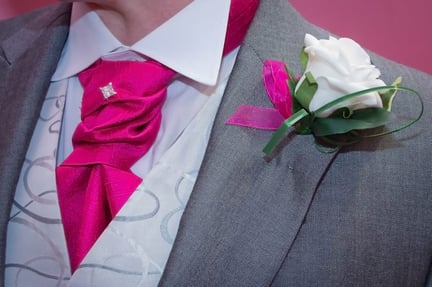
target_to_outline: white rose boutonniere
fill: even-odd
[[[369,56],[359,44],[348,38],[332,38],[319,40],[310,34],[306,34],[304,52],[308,57],[305,73],[301,78],[297,87],[300,87],[302,82],[306,79],[306,74],[311,73],[314,77],[318,87],[309,105],[309,111],[315,111],[326,104],[343,96],[357,91],[387,85],[381,80],[377,78],[380,76],[380,71],[372,64]],[[327,117],[339,108],[345,107],[351,110],[356,110],[371,107],[382,108],[382,101],[377,91],[347,100],[322,112],[318,117]]]
[[[305,45],[301,52],[300,59],[304,71],[301,76],[296,76],[282,61],[266,60],[263,67],[263,80],[269,98],[275,108],[265,108],[242,105],[225,123],[236,125],[276,131],[271,139],[263,150],[266,155],[270,154],[292,126],[299,135],[311,134],[315,137],[317,145],[322,150],[336,151],[343,146],[355,143],[365,138],[381,136],[396,132],[408,127],[416,122],[421,118],[423,111],[423,104],[420,95],[414,90],[401,86],[401,77],[397,78],[392,85],[386,85],[384,81],[380,79],[380,70],[372,64],[369,56],[359,44],[348,38],[342,38],[316,39],[313,35],[306,34],[304,39]],[[417,95],[421,107],[418,115],[410,121],[394,129],[373,134],[365,131],[385,125],[391,121],[391,111],[393,100],[399,90]]]

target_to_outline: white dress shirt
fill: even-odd
[[[85,3],[74,3],[70,33],[57,69],[54,73],[41,116],[34,133],[22,172],[8,228],[8,246],[6,262],[6,286],[156,286],[162,274],[178,229],[178,224],[196,179],[205,151],[213,121],[237,54],[237,50],[222,58],[230,0],[195,0],[178,14],[140,41],[130,47],[124,46],[110,33],[96,14],[88,9]],[[75,273],[71,277],[62,225],[60,220],[55,188],[54,166],[62,161],[72,150],[71,137],[79,121],[82,89],[76,75],[101,57],[111,60],[143,60],[147,57],[153,58],[177,71],[181,75],[168,89],[167,101],[164,105],[161,129],[154,145],[148,153],[134,165],[133,172],[145,179],[98,240]],[[46,177],[42,178],[37,170],[33,173],[34,167],[43,167]],[[61,120],[61,136],[58,135],[58,125]],[[59,139],[58,152],[55,147]],[[49,118],[42,113],[50,113]],[[66,103],[63,110],[64,98]]]

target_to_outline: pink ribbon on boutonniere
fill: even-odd
[[[270,100],[274,107],[275,108],[269,108],[243,105],[239,106],[230,118],[225,122],[227,124],[267,130],[277,130],[283,122],[293,114],[293,101],[290,89],[288,87],[288,83],[290,79],[284,63],[282,62],[271,60],[265,60],[263,67],[263,77],[264,85]]]

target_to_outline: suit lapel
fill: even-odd
[[[277,59],[289,62],[294,70],[300,71],[298,55],[302,45],[304,33],[308,32],[318,36],[323,36],[322,31],[307,24],[285,0],[262,0],[256,16],[241,50],[217,116],[205,158],[195,187],[183,216],[175,243],[160,285],[165,286],[264,286],[270,284],[294,241],[304,219],[320,181],[335,155],[324,154],[317,151],[310,136],[294,136],[288,139],[288,144],[280,154],[271,162],[266,162],[262,156],[262,149],[271,136],[270,132],[225,125],[225,121],[240,104],[263,106],[270,106],[263,87],[261,76],[262,61],[266,59]]]
[[[4,264],[6,228],[19,175],[33,130],[39,116],[40,110],[48,88],[51,76],[55,68],[67,36],[70,14],[70,4],[54,6],[42,13],[36,13],[12,20],[8,23],[3,24],[2,28],[13,30],[20,27],[17,31],[12,33],[0,42],[0,89],[1,93],[0,100],[0,130],[4,133],[0,139],[0,225],[2,229],[0,236],[0,268]],[[3,274],[0,274],[0,282],[3,282]],[[22,21],[27,21],[23,26]]]
[[[272,134],[268,132],[225,125],[224,122],[240,104],[269,106],[261,81],[261,68],[263,59],[273,58],[296,64],[290,66],[298,69],[298,54],[305,31],[322,37],[322,33],[306,24],[285,0],[261,0],[260,8],[241,51],[217,117],[200,175],[182,219],[178,235],[161,284],[169,286],[178,285],[266,285],[270,283],[293,243],[321,178],[333,157],[316,151],[310,137],[300,136],[293,137],[282,153],[269,163],[263,161],[261,149]],[[9,138],[0,137],[0,211],[0,226],[6,226],[18,176],[37,117],[60,53],[51,53],[62,50],[67,34],[71,6],[59,6],[51,15],[61,15],[54,19],[46,14],[34,19],[23,29],[13,34],[1,43],[0,60],[0,90],[7,95],[0,98],[0,130],[8,132]],[[11,83],[9,79],[22,78],[21,83]],[[3,247],[6,233],[2,231],[0,241]],[[0,254],[1,265],[4,261],[4,248]]]

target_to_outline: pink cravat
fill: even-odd
[[[161,109],[165,99],[168,84],[172,81],[175,72],[154,61],[142,62],[113,62],[99,60],[88,69],[78,75],[84,89],[81,120],[73,136],[74,151],[56,170],[59,201],[60,205],[72,270],[76,268],[99,236],[142,180],[130,171],[131,166],[148,151],[156,138],[161,120]]]
[[[73,136],[74,151],[56,170],[58,196],[72,270],[74,272],[97,239],[137,187],[142,180],[130,171],[131,166],[148,151],[156,138],[161,120],[161,111],[166,95],[167,87],[175,76],[175,72],[154,61],[140,62],[113,62],[99,60],[88,69],[79,74],[79,78],[84,88],[81,121]],[[241,44],[258,5],[259,0],[232,0],[224,52],[225,55]]]

